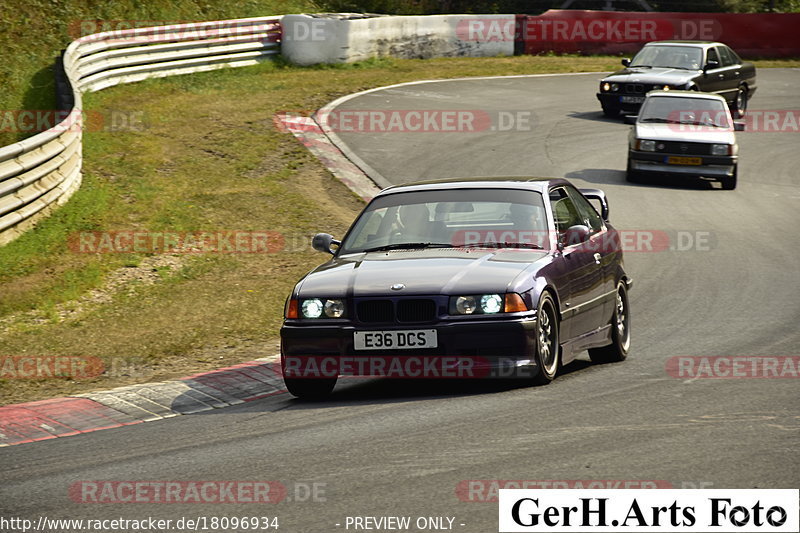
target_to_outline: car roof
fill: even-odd
[[[645,46],[657,45],[676,46],[694,46],[698,47],[705,48],[718,45],[727,46],[720,42],[705,41],[685,40],[666,40],[662,41],[655,41],[647,43]]]
[[[696,91],[674,90],[655,90],[647,93],[647,97],[658,97],[660,96],[675,97],[697,99],[703,99],[718,100],[724,103],[725,99],[721,96],[716,94]]]
[[[431,190],[468,189],[482,188],[493,189],[524,189],[546,193],[551,186],[571,184],[566,179],[560,178],[530,177],[521,177],[455,177],[432,180],[419,181],[398,185],[394,185],[382,191],[375,197],[402,192],[411,192]]]

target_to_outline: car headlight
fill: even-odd
[[[520,295],[516,293],[512,293],[500,294],[495,293],[491,294],[465,295],[451,297],[450,302],[450,315],[457,315],[490,314],[521,312],[528,311],[528,308]]]
[[[498,294],[490,294],[481,296],[480,302],[480,306],[483,313],[490,314],[494,314],[500,312],[503,308],[503,301],[502,297]]]
[[[301,306],[301,311],[303,318],[308,318],[315,319],[321,317],[323,310],[323,304],[321,300],[316,298],[312,299],[307,299],[302,301]]]
[[[477,308],[477,302],[475,296],[458,296],[455,301],[455,308],[458,314],[473,314]]]
[[[656,149],[656,142],[653,140],[646,140],[640,139],[636,141],[636,145],[637,149],[641,151],[645,151],[654,152]]]
[[[611,91],[614,92],[618,91],[619,87],[620,86],[616,83],[612,83],[611,86]]]
[[[662,89],[662,90],[667,91],[671,90],[673,88],[669,85],[664,85]]]
[[[339,318],[343,316],[345,308],[342,300],[335,299],[331,300],[326,300],[324,306],[324,313],[327,317],[332,318]]]
[[[732,151],[732,145],[726,144],[712,144],[711,149],[711,154],[719,156],[724,155],[731,155]]]
[[[611,89],[611,84],[608,82],[603,82],[601,85],[601,91],[606,92],[610,91]]]
[[[327,299],[311,298],[301,300],[299,305],[301,318],[309,319],[332,318],[339,318],[345,315],[345,310],[344,301],[337,299]],[[289,314],[287,314],[287,318],[297,318]]]

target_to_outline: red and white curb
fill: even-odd
[[[286,392],[280,371],[279,356],[272,356],[208,372],[195,374],[177,380],[121,387],[109,390],[0,407],[0,447],[51,439],[205,411],[251,401]]]
[[[370,201],[380,190],[371,179],[342,152],[329,138],[314,118],[291,113],[277,113],[274,118],[274,123],[279,130],[291,132],[305,147],[325,165],[334,176],[365,201]]]

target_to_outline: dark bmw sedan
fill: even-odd
[[[625,360],[631,343],[628,296],[631,280],[625,271],[618,234],[608,221],[608,205],[603,191],[592,189],[579,190],[564,179],[482,178],[424,182],[392,187],[381,192],[366,207],[340,242],[327,234],[315,235],[312,247],[333,256],[298,282],[287,300],[281,335],[282,370],[287,389],[297,397],[321,397],[330,393],[341,375],[368,375],[396,377],[518,377],[543,385],[554,379],[559,369],[585,350],[596,363]]]
[[[622,112],[636,113],[643,102],[646,94],[652,90],[693,90],[718,94],[727,101],[734,118],[743,118],[749,100],[756,91],[756,72],[753,64],[742,60],[730,47],[718,42],[688,41],[659,41],[646,44],[631,60],[623,59],[622,63],[626,68],[601,79],[597,97],[606,116],[613,117]]]

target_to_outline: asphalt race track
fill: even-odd
[[[602,117],[594,94],[600,74],[463,80],[407,85],[368,93],[342,103],[339,110],[467,110],[487,112],[497,131],[412,133],[339,132],[339,138],[389,184],[426,178],[479,175],[566,176],[580,186],[600,187],[609,195],[612,223],[621,230],[666,232],[670,246],[626,253],[626,267],[635,280],[630,302],[633,319],[633,349],[627,362],[593,366],[584,356],[548,387],[526,388],[507,383],[353,380],[338,386],[332,400],[318,404],[298,402],[287,394],[207,413],[0,449],[0,515],[34,518],[159,518],[230,516],[278,516],[281,532],[344,532],[347,516],[454,517],[453,530],[471,533],[497,531],[497,503],[476,501],[487,494],[456,490],[466,480],[609,480],[656,481],[680,488],[795,488],[800,486],[800,391],[797,379],[678,379],[664,369],[674,356],[795,356],[800,354],[800,283],[796,280],[800,258],[800,132],[740,132],[739,187],[730,192],[700,180],[629,185],[624,178],[628,125]],[[72,483],[93,480],[203,481],[208,480],[278,481],[288,488],[288,499],[278,504],[228,503],[221,504],[75,503],[67,492]],[[800,110],[800,69],[760,70],[751,110]],[[501,132],[497,116],[527,117],[527,123]]]

